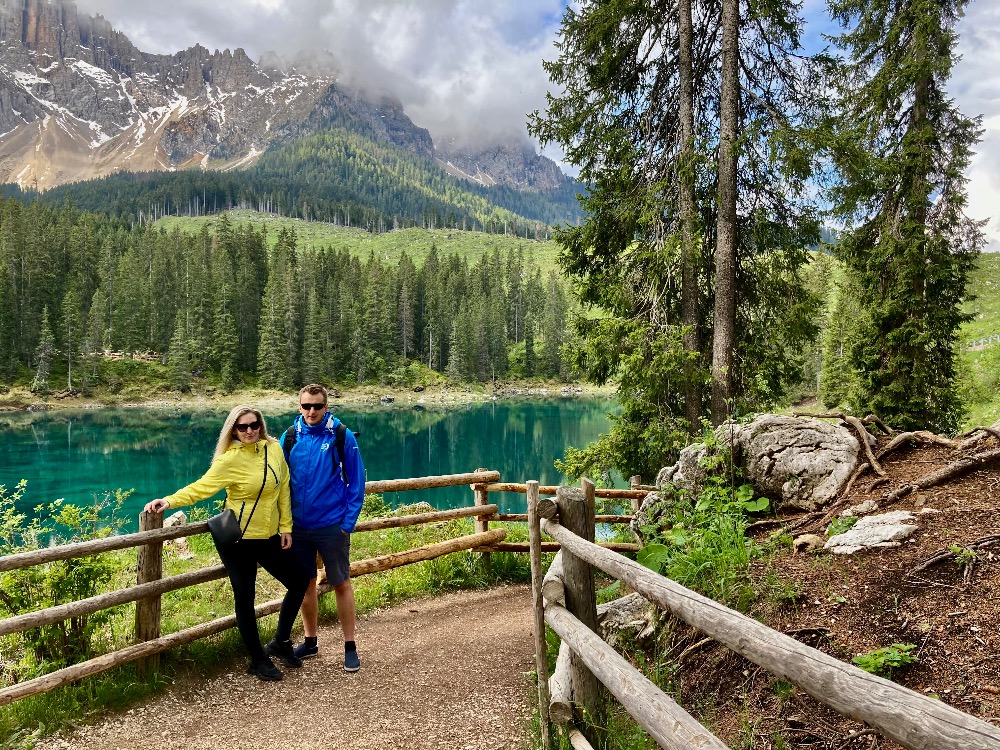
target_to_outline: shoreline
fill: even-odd
[[[186,393],[161,392],[145,397],[133,393],[62,396],[54,394],[41,398],[22,387],[12,387],[0,397],[0,413],[120,409],[228,409],[239,404],[249,404],[264,410],[295,411],[297,403],[297,391],[283,391],[244,389],[225,393],[210,387]],[[574,398],[615,399],[617,387],[576,383],[540,383],[532,381],[505,383],[502,388],[488,390],[481,384],[454,387],[435,385],[401,388],[370,386],[358,386],[345,389],[334,387],[330,389],[330,405],[390,407],[399,406],[447,407],[499,401]]]

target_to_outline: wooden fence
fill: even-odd
[[[130,548],[138,548],[136,585],[88,598],[0,620],[0,637],[135,601],[135,645],[0,689],[0,706],[28,697],[133,661],[140,660],[143,672],[157,667],[160,652],[227,630],[235,625],[235,614],[166,635],[161,634],[161,598],[164,593],[226,577],[225,568],[219,565],[162,578],[163,542],[208,532],[206,521],[162,528],[163,514],[140,513],[140,532],[44,548],[0,557],[0,572]],[[359,521],[354,532],[365,532],[474,517],[476,533],[426,546],[351,563],[351,578],[383,571],[464,550],[528,552],[528,543],[505,543],[506,530],[489,528],[489,521],[527,521],[527,514],[499,514],[497,505],[488,503],[489,492],[527,492],[524,484],[499,484],[499,472],[481,469],[471,473],[366,482],[366,494],[471,485],[475,500],[473,507]],[[282,600],[272,600],[256,607],[257,618],[279,611]],[[637,498],[645,494],[637,490],[599,490],[601,496]],[[597,516],[595,523],[629,523],[631,516]],[[635,551],[638,545],[609,543],[606,547],[620,551]],[[332,587],[321,585],[318,592],[327,593]],[[557,542],[548,542],[546,547],[559,548]],[[558,488],[543,488],[554,495]]]
[[[544,746],[550,747],[550,715],[562,723],[582,714],[599,721],[603,684],[660,746],[669,750],[727,747],[596,635],[592,565],[620,580],[654,604],[780,678],[790,682],[839,713],[871,727],[908,750],[997,750],[1000,746],[1000,729],[943,703],[831,657],[655,573],[637,563],[593,543],[593,486],[585,480],[583,488],[559,488],[556,501],[539,499],[537,488],[530,482],[527,490],[536,632],[536,651]],[[561,652],[551,681],[545,654],[543,620],[562,638],[569,664]],[[563,546],[545,579],[541,576],[540,535],[543,530]],[[582,727],[570,727],[575,748],[589,747],[587,733],[593,731],[594,721]]]

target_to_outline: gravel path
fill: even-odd
[[[339,627],[320,628],[321,653],[298,670],[285,669],[286,678],[280,683],[263,683],[244,673],[242,661],[226,672],[204,682],[171,689],[143,705],[88,726],[48,738],[36,747],[49,749],[166,747],[172,750],[266,750],[284,744],[296,750],[326,749],[379,750],[385,748],[479,750],[518,748],[529,713],[530,685],[524,674],[534,667],[530,587],[509,586],[485,591],[461,591],[426,600],[412,601],[359,618],[357,639],[363,668],[353,675],[343,672]]]

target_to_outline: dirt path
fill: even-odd
[[[321,654],[297,670],[285,669],[286,677],[281,683],[263,683],[244,673],[242,661],[226,672],[192,687],[173,689],[145,704],[95,724],[49,738],[36,747],[50,749],[163,747],[175,750],[263,750],[267,748],[379,750],[383,748],[481,750],[516,748],[520,744],[529,710],[530,685],[524,674],[534,666],[529,587],[511,586],[484,591],[465,591],[403,604],[359,619],[357,637],[363,668],[353,675],[343,672],[339,628],[320,629]]]

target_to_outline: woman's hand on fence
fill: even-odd
[[[281,549],[284,550],[290,549],[292,545],[292,537],[291,533],[284,532],[280,534]]]
[[[168,501],[162,498],[158,498],[147,503],[144,508],[144,512],[161,512],[170,507]]]

